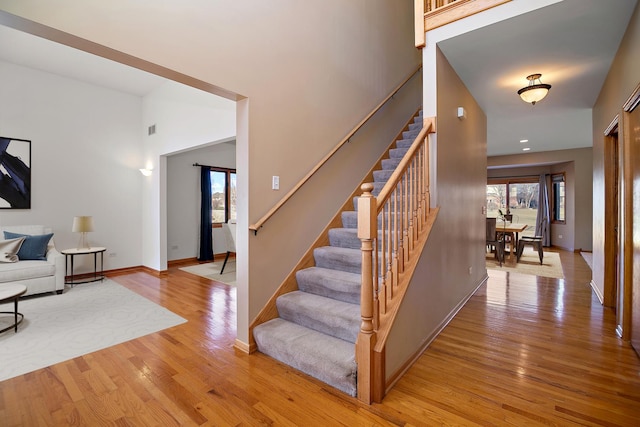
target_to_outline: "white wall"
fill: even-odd
[[[144,244],[143,264],[158,270],[165,270],[167,266],[167,258],[174,244],[167,244],[167,230],[173,226],[168,224],[168,208],[170,201],[167,189],[175,187],[170,181],[174,179],[164,167],[167,160],[164,156],[182,152],[191,148],[222,141],[228,141],[236,137],[235,102],[211,94],[206,92],[171,81],[168,81],[143,98],[143,140],[146,166],[157,170],[149,179],[148,199],[144,206],[143,240]],[[156,125],[156,134],[148,135],[147,128],[152,125]],[[199,218],[195,224],[199,226]]]
[[[199,257],[200,203],[200,168],[192,166],[195,162],[204,165],[235,169],[235,140],[228,143],[221,143],[180,153],[167,157],[167,233],[168,261]],[[213,244],[214,254],[226,253],[225,239],[221,228],[214,228],[213,233]]]
[[[2,225],[25,224],[44,224],[54,228],[56,246],[61,249],[77,246],[79,236],[71,232],[73,217],[79,215],[93,215],[96,231],[87,235],[92,245],[106,247],[105,270],[141,265],[141,204],[143,178],[138,170],[142,161],[140,131],[142,100],[138,97],[4,62],[0,63],[0,136],[31,140],[32,189],[30,210],[0,209],[0,221]],[[77,271],[93,269],[86,265],[79,265]]]

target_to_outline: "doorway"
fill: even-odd
[[[604,276],[603,305],[616,309],[617,322],[617,331],[620,336],[623,332],[623,312],[617,309],[620,305],[619,280],[619,206],[620,202],[619,195],[620,184],[619,173],[620,156],[618,136],[619,118],[617,115],[605,131],[604,152],[605,209],[604,240]]]
[[[624,309],[627,313],[626,318],[630,320],[630,335],[631,345],[640,356],[640,195],[640,107],[640,85],[638,85],[632,95],[623,107],[623,137],[625,161],[624,179],[626,184],[624,199],[625,205],[624,212],[625,216],[624,223],[625,228],[624,237],[624,283],[627,284],[624,294],[625,302]]]

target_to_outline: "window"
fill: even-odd
[[[559,223],[565,223],[566,219],[565,200],[565,177],[564,173],[550,175],[552,184],[551,193],[552,222]]]
[[[513,215],[512,222],[530,224],[535,224],[538,206],[539,188],[539,177],[519,177],[517,178],[492,178],[488,180],[486,201],[487,217],[498,217],[500,209],[504,215],[509,212]]]
[[[210,171],[211,181],[212,205],[212,224],[218,224],[226,222],[236,219],[236,173],[235,169],[217,168],[212,167]]]

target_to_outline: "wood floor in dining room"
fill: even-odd
[[[479,425],[640,426],[640,360],[628,343],[616,337],[614,311],[601,306],[589,287],[591,271],[580,254],[560,252],[566,279],[562,280],[489,271],[489,281],[468,302],[380,404],[365,405],[261,354],[247,355],[234,349],[236,308],[234,288],[170,268],[169,273],[158,278],[141,271],[118,275],[111,279],[186,318],[187,323],[0,383],[0,426],[94,426],[101,425],[134,426],[233,426],[238,425],[337,426],[383,425],[396,426]]]

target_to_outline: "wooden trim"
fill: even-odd
[[[429,31],[439,27],[473,15],[511,1],[512,0],[458,0],[454,2],[425,13],[424,20],[424,25],[425,31]]]
[[[386,97],[363,119],[314,167],[274,206],[261,218],[255,223],[249,226],[249,230],[257,232],[271,216],[272,216],[299,190],[330,158],[345,144],[349,141],[358,130],[376,113],[410,80],[423,68],[421,64],[407,77]]]
[[[604,132],[605,137],[606,136],[612,136],[612,135],[617,133],[618,131],[619,119],[619,115],[616,115],[609,125],[607,127]]]
[[[408,130],[411,123],[420,110],[419,108],[405,124],[401,130],[396,135],[385,151],[378,159],[361,182],[339,209],[315,241],[290,272],[269,300],[251,323],[249,327],[249,336],[250,346],[255,345],[255,341],[253,337],[253,329],[260,324],[278,317],[279,316],[276,305],[276,301],[279,296],[299,289],[295,275],[297,271],[306,268],[311,267],[315,265],[313,254],[314,249],[323,246],[329,246],[328,229],[341,227],[341,212],[348,210],[353,210],[353,199],[361,194],[360,185],[365,182],[373,182],[373,171],[381,168],[382,160],[388,156],[388,151],[402,135],[403,131]]]
[[[630,112],[634,110],[640,103],[640,82],[636,87],[633,92],[627,100],[623,105],[623,111],[628,112]]]
[[[236,338],[233,347],[236,349],[246,354],[250,354],[256,351],[258,347],[254,344],[253,346],[242,341]]]
[[[415,46],[418,48],[423,48],[426,46],[425,29],[425,21],[424,17],[425,13],[425,5],[424,0],[414,0],[414,17],[415,39]]]
[[[619,170],[618,166],[619,156],[619,142],[617,132],[618,117],[616,115],[614,126],[609,125],[610,131],[604,138],[604,184],[605,188],[604,201],[605,216],[604,221],[604,270],[603,297],[602,301],[604,306],[615,308],[617,305],[618,294],[617,287],[617,261],[619,254],[619,240],[617,231],[619,219],[619,208],[618,182]]]

